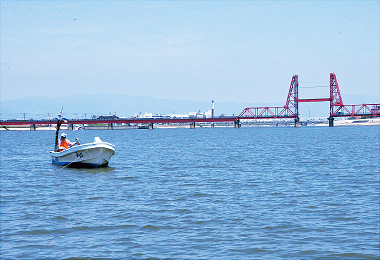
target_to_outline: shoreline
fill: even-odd
[[[380,125],[380,118],[370,118],[366,119],[362,119],[344,120],[334,120],[334,127],[337,126],[337,127],[342,126],[365,126],[376,125]],[[328,126],[328,122],[324,123],[318,124],[315,124],[315,126]]]
[[[334,127],[347,126],[371,126],[380,125],[380,118],[370,118],[366,119],[340,120],[334,121]],[[56,129],[55,125],[50,126],[36,126],[34,130],[29,126],[0,126],[0,131],[55,131]],[[122,130],[139,129],[139,127],[135,126],[114,126],[113,129],[108,129],[108,127],[102,126],[88,126],[84,128],[79,130]],[[190,125],[185,124],[179,125],[175,125],[155,125],[154,129],[172,129],[176,128],[189,129]],[[248,124],[242,123],[242,127],[276,127],[276,124]],[[310,124],[299,127],[328,127],[328,122],[324,123]],[[233,125],[215,125],[214,128],[228,127],[233,128]],[[211,125],[197,125],[196,128],[211,128]],[[68,128],[64,127],[60,130],[71,131],[79,131],[77,130],[72,130]],[[295,126],[289,125],[280,125],[277,127],[291,127]],[[140,129],[145,129],[144,127]]]

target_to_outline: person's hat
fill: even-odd
[[[61,138],[66,138],[67,134],[63,133],[61,134]]]

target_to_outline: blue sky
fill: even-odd
[[[379,97],[380,75],[379,59],[380,15],[379,1],[16,1],[1,1],[1,101],[33,96],[54,97],[64,95],[83,95],[101,93],[113,93],[171,99],[205,101],[266,103],[285,102],[292,75],[299,74],[300,86],[328,85],[330,71],[335,73],[344,99],[344,95],[365,95]],[[300,98],[328,96],[328,88],[305,88],[300,90]]]

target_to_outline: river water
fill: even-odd
[[[140,130],[67,131],[70,140],[79,137],[82,143],[92,142],[95,136],[116,146],[116,152],[108,167],[96,169],[63,168],[52,164],[48,151],[54,147],[54,131],[1,131],[1,258],[63,259],[80,257],[122,259],[129,258],[211,258],[242,259],[380,259],[379,133],[379,126],[361,126],[357,127],[291,127],[166,129]]]

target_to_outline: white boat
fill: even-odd
[[[115,146],[109,143],[103,142],[99,137],[95,137],[95,141],[93,143],[89,143],[81,145],[76,145],[68,149],[58,152],[51,151],[50,154],[52,158],[52,163],[58,165],[73,167],[95,167],[93,168],[108,166],[110,159],[115,153]]]

